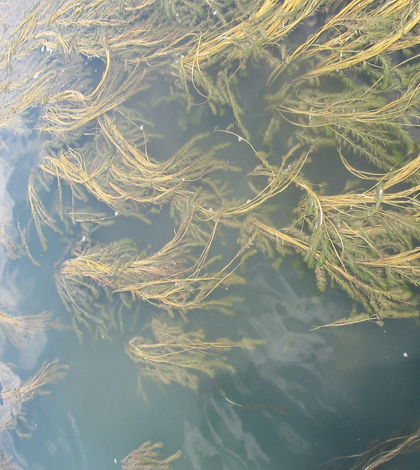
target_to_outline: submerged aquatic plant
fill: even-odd
[[[220,256],[208,256],[219,224],[215,222],[211,231],[204,242],[197,241],[190,233],[195,211],[194,204],[191,204],[189,217],[185,219],[173,238],[156,253],[140,252],[133,242],[126,239],[106,245],[94,246],[83,251],[74,250],[75,257],[64,262],[57,280],[58,290],[68,309],[74,313],[74,323],[77,329],[82,325],[88,326],[92,321],[103,336],[107,335],[110,327],[110,309],[99,307],[98,300],[102,294],[123,296],[123,301],[128,305],[138,299],[166,310],[172,317],[176,311],[184,316],[192,309],[217,309],[225,313],[230,313],[229,308],[238,297],[228,296],[217,298],[209,296],[220,286],[244,283],[244,279],[235,272],[252,252],[247,252],[249,244],[240,249],[237,254],[222,267],[212,272],[209,267],[219,260]]]
[[[56,178],[60,186],[64,182],[70,186],[73,199],[86,199],[86,191],[122,215],[134,217],[147,221],[146,212],[156,211],[175,198],[188,198],[195,192],[204,192],[209,205],[213,199],[214,182],[209,186],[210,175],[220,170],[234,170],[233,166],[213,156],[226,145],[216,145],[206,151],[197,146],[207,135],[197,135],[188,142],[167,161],[158,161],[151,158],[147,150],[147,140],[143,125],[126,116],[124,109],[112,116],[105,114],[97,121],[101,130],[92,142],[80,148],[59,149],[58,155],[46,155],[39,167],[43,172]],[[32,204],[33,217],[40,221],[37,225],[38,232],[42,230],[41,223],[52,226],[50,219],[42,214],[42,207],[34,195]],[[123,130],[128,125],[130,129],[127,133]]]
[[[181,450],[179,450],[174,454],[166,458],[162,458],[159,449],[163,448],[163,443],[159,442],[152,444],[150,440],[144,443],[137,449],[133,451],[126,457],[121,462],[123,470],[171,470],[172,467],[170,463],[179,458],[182,454]]]
[[[338,457],[318,467],[321,470],[325,468],[337,469],[342,467],[339,461],[345,459],[356,459],[350,470],[373,470],[381,468],[395,458],[397,462],[395,468],[399,468],[401,464],[401,459],[398,463],[398,458],[407,453],[416,452],[420,449],[420,429],[413,430],[411,425],[407,435],[407,427],[402,431],[400,430],[387,439],[375,441],[372,445],[370,445],[368,450],[360,454],[353,455],[342,457]]]
[[[239,341],[233,341],[227,338],[220,338],[214,341],[207,341],[203,330],[198,330],[185,332],[181,326],[171,326],[154,318],[151,323],[151,327],[155,342],[139,337],[132,338],[127,345],[126,349],[128,356],[137,363],[140,369],[139,387],[145,397],[141,383],[141,377],[150,378],[160,381],[167,385],[175,382],[192,389],[198,392],[199,377],[196,373],[202,373],[214,378],[217,371],[234,372],[234,368],[228,364],[222,354],[229,351],[233,348],[255,349],[256,345],[265,344],[265,340],[256,340],[245,338]]]
[[[21,347],[39,333],[47,329],[52,324],[52,313],[43,312],[37,315],[22,315],[10,306],[0,301],[0,326],[10,341],[17,347]]]
[[[16,259],[20,257],[24,254],[24,251],[22,247],[9,236],[7,234],[5,230],[1,227],[0,228],[0,242],[5,248],[9,257],[12,259]]]
[[[362,305],[364,315],[355,315],[346,321],[350,323],[371,319],[379,322],[388,317],[408,317],[417,315],[416,300],[409,286],[418,286],[420,250],[412,247],[420,235],[420,222],[418,217],[417,186],[392,192],[393,187],[409,178],[417,171],[418,157],[399,170],[391,172],[383,177],[380,183],[368,191],[332,196],[318,195],[310,184],[301,177],[296,177],[294,181],[306,194],[298,206],[296,219],[292,225],[286,228],[278,229],[254,216],[249,217],[244,227],[244,233],[250,234],[270,255],[275,256],[275,251],[281,256],[290,252],[290,248],[301,254],[309,267],[315,269],[319,290],[325,290],[328,283],[341,288]],[[336,324],[345,324],[346,320],[341,320]],[[274,249],[268,246],[267,241],[272,244]]]
[[[21,402],[25,402],[33,399],[36,395],[49,394],[50,392],[41,388],[50,383],[55,383],[59,380],[63,379],[68,374],[64,371],[68,368],[59,364],[59,360],[57,359],[49,363],[44,362],[39,371],[35,375],[19,385],[10,389],[3,389],[0,393],[0,397],[4,400],[15,400]]]
[[[181,206],[177,201],[196,191],[205,191],[208,199],[217,193],[213,171],[229,169],[224,161],[212,158],[218,147],[205,151],[195,147],[198,136],[167,161],[154,160],[147,154],[147,140],[141,118],[126,101],[152,87],[156,75],[164,76],[168,80],[171,99],[181,98],[190,110],[197,96],[204,97],[214,112],[227,103],[243,136],[253,140],[245,124],[240,89],[236,84],[240,72],[259,63],[266,63],[271,94],[267,109],[266,144],[279,137],[282,123],[290,123],[295,127],[285,152],[333,146],[348,153],[363,154],[378,167],[391,169],[415,149],[416,143],[407,126],[417,121],[418,88],[417,55],[399,60],[394,53],[418,45],[418,7],[407,0],[384,4],[370,0],[348,2],[345,6],[335,2],[290,0],[280,4],[271,0],[249,2],[238,7],[222,1],[212,7],[199,7],[189,0],[163,5],[158,1],[127,2],[117,7],[106,0],[83,4],[70,0],[35,6],[22,24],[7,32],[8,43],[0,57],[9,66],[34,55],[37,48],[51,51],[51,59],[44,58],[33,85],[17,86],[15,90],[31,90],[31,95],[16,111],[41,102],[43,107],[39,128],[53,136],[54,142],[39,168],[57,179],[61,198],[63,180],[70,185],[73,198],[85,199],[85,190],[121,214],[142,218],[147,212],[171,201],[174,208]],[[254,175],[277,166],[279,174],[272,173],[270,184],[247,203],[233,204],[219,196],[219,207],[223,207],[226,224],[239,225],[229,219],[256,210],[289,185],[296,175],[276,186],[285,175],[286,167],[263,162],[263,171],[256,169]],[[41,230],[44,224],[58,231],[58,224],[48,213],[40,198],[33,177],[30,184],[29,196],[36,227],[45,248],[47,242]],[[289,41],[290,31],[310,26],[315,32],[295,46]],[[83,67],[83,58],[96,59],[102,62],[94,77],[88,67],[76,78],[71,76]],[[203,218],[214,218],[209,205],[196,212]],[[53,65],[60,70],[52,84]],[[75,63],[70,66],[64,59],[72,57]],[[83,132],[93,137],[81,139]]]

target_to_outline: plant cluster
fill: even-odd
[[[0,241],[13,259],[26,253],[35,264],[33,223],[44,251],[52,230],[68,242],[57,275],[57,288],[79,334],[86,327],[109,339],[118,325],[123,332],[123,311],[144,302],[172,316],[179,313],[185,321],[192,310],[218,310],[230,314],[238,297],[222,290],[246,282],[246,261],[258,250],[270,256],[278,267],[285,256],[301,256],[315,275],[319,289],[341,288],[354,300],[354,308],[333,326],[369,320],[382,324],[386,318],[418,316],[418,292],[420,268],[419,178],[419,84],[420,4],[411,0],[283,0],[162,1],[158,0],[50,0],[38,3],[20,19],[5,13],[0,53],[0,127],[23,133],[23,122],[35,121],[35,132],[45,140],[40,159],[28,182],[28,201],[32,219],[26,227],[17,223],[21,239],[19,243],[5,231],[6,221],[0,221]],[[258,341],[205,340],[204,333],[152,321],[153,338],[132,338],[126,352],[141,365],[142,374],[169,383],[174,380],[197,390],[197,371],[213,376],[217,369],[231,370],[217,352],[235,347],[253,347]],[[124,217],[140,227],[169,215],[175,236],[160,248],[139,249],[139,243],[123,237],[105,242],[92,234],[100,227],[115,225]],[[172,122],[185,130],[183,145],[172,148],[170,156],[158,151],[155,111],[175,104],[179,117]],[[17,346],[48,323],[49,316],[13,318],[6,312],[0,319],[1,327]],[[168,468],[173,456],[163,461],[148,442],[138,455],[125,461],[126,468]],[[327,181],[319,181],[319,159],[332,158],[346,176],[326,175]],[[287,224],[279,217],[285,192],[296,202]],[[230,155],[236,145],[244,146],[254,160],[232,162]],[[215,132],[195,132],[202,116],[215,123]],[[257,73],[259,89],[257,105],[248,88]],[[228,259],[220,248],[233,236],[237,237]]]

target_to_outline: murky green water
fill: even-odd
[[[14,380],[24,380],[36,373],[44,362],[57,358],[68,367],[66,378],[46,387],[51,393],[38,396],[26,403],[13,403],[15,414],[26,413],[17,430],[4,429],[0,434],[0,449],[12,457],[12,462],[26,469],[92,470],[121,468],[121,460],[145,441],[164,442],[162,454],[165,458],[180,449],[183,455],[172,463],[174,470],[311,470],[336,457],[361,453],[372,443],[412,424],[419,418],[420,350],[415,320],[387,320],[383,328],[369,322],[342,328],[312,329],[348,315],[353,305],[342,291],[331,289],[321,295],[317,290],[314,275],[294,256],[287,257],[278,269],[274,269],[271,261],[259,252],[247,262],[246,285],[229,286],[229,293],[238,297],[230,316],[214,311],[188,312],[188,329],[203,328],[211,339],[227,337],[237,341],[244,337],[266,340],[254,350],[235,350],[225,354],[236,373],[220,373],[214,379],[201,375],[198,393],[177,384],[165,385],[143,379],[147,403],[138,391],[138,370],[124,350],[132,336],[143,335],[142,328],[161,313],[157,307],[136,301],[131,312],[124,311],[124,331],[112,330],[112,342],[84,328],[81,344],[72,328],[72,316],[65,308],[57,292],[55,277],[62,261],[71,257],[67,237],[80,244],[85,233],[78,229],[60,236],[48,230],[48,251],[42,250],[33,223],[28,232],[28,243],[37,267],[26,256],[12,261],[0,246],[0,299],[26,315],[34,315],[44,311],[53,312],[57,327],[38,334],[20,349],[11,344],[2,331],[0,340],[1,364],[0,379],[3,390]],[[245,177],[258,163],[249,145],[232,134],[213,130],[226,128],[232,120],[232,115],[215,117],[207,110],[195,120],[181,114],[176,102],[154,104],[157,98],[168,93],[167,83],[157,80],[150,89],[137,95],[129,105],[144,110],[148,120],[145,131],[162,136],[148,143],[148,152],[158,161],[165,160],[197,133],[210,132],[210,146],[227,142],[231,144],[217,156],[240,168],[238,173],[224,173],[222,177],[237,198],[253,197]],[[27,193],[29,175],[39,161],[43,138],[28,128],[23,132],[2,131],[1,137],[5,143],[0,164],[0,203],[2,220],[10,219],[13,238],[18,238],[17,226],[28,222]],[[156,252],[172,238],[176,227],[167,207],[156,213],[149,213],[150,224],[122,216],[92,197],[89,202],[96,212],[104,212],[114,223],[91,233],[92,244],[107,243],[129,237],[141,248]],[[259,123],[263,112],[261,103],[267,72],[252,70],[240,83],[254,145],[262,143]],[[321,184],[326,176],[333,193],[335,182],[344,178],[341,168],[335,169],[328,155],[322,155],[313,166],[312,177]],[[288,224],[296,201],[295,188],[276,199],[276,223],[280,227]],[[231,259],[238,250],[236,229],[223,229],[224,238],[218,242],[217,249],[225,261]],[[406,456],[402,469],[417,469],[416,454]],[[0,418],[5,417],[11,405],[4,400],[0,407]],[[47,192],[41,194],[47,205],[51,201]]]

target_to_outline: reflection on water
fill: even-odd
[[[270,468],[266,465],[271,462],[269,456],[262,451],[260,446],[251,432],[244,430],[242,422],[234,408],[225,406],[217,402],[213,396],[204,401],[204,408],[205,424],[199,428],[193,426],[188,422],[184,422],[185,452],[192,463],[194,469],[211,468],[231,469],[252,468]],[[208,435],[207,440],[204,434]]]

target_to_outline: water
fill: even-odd
[[[121,460],[146,441],[163,442],[162,456],[166,458],[181,449],[183,455],[172,463],[174,470],[309,470],[337,457],[365,452],[369,444],[411,424],[419,418],[420,352],[417,324],[412,320],[387,320],[384,327],[368,323],[342,328],[312,329],[350,314],[352,303],[341,291],[329,290],[323,294],[318,293],[313,274],[291,256],[276,270],[265,256],[259,253],[248,262],[247,285],[231,287],[232,293],[243,299],[236,302],[231,316],[211,311],[196,311],[188,314],[188,328],[203,328],[210,338],[227,337],[236,340],[246,337],[267,341],[253,351],[235,350],[226,355],[236,374],[222,373],[213,379],[202,375],[198,393],[177,384],[167,386],[143,379],[147,403],[138,391],[138,370],[124,351],[129,338],[142,333],[141,328],[160,313],[157,308],[142,303],[135,321],[126,311],[125,332],[114,331],[112,342],[84,331],[82,344],[71,327],[71,315],[65,308],[57,292],[55,276],[62,260],[70,257],[66,240],[48,230],[48,251],[43,252],[32,225],[29,235],[31,253],[40,266],[36,266],[26,256],[12,261],[0,246],[0,299],[28,316],[51,310],[60,324],[40,334],[18,350],[2,333],[0,345],[1,361],[1,384],[4,389],[35,374],[44,362],[57,358],[68,367],[66,378],[45,388],[52,393],[38,396],[26,403],[0,404],[0,420],[13,405],[15,415],[25,410],[25,422],[20,422],[18,430],[4,430],[0,435],[0,447],[16,464],[26,469],[121,469]],[[29,174],[38,162],[42,141],[30,128],[21,133],[3,131],[2,140],[8,145],[2,156],[10,164],[0,163],[0,218],[10,221],[11,236],[18,238],[17,223],[27,222],[26,196]],[[151,141],[148,150],[157,160],[165,160],[194,135],[227,127],[232,116],[217,118],[206,111],[195,124],[182,115],[174,102],[152,107],[155,98],[167,92],[166,85],[157,80],[152,89],[139,95],[137,104],[145,107],[155,132],[164,138]],[[174,225],[166,206],[159,214],[148,214],[151,225],[118,215],[92,198],[95,211],[105,211],[115,222],[112,226],[101,228],[92,234],[93,243],[105,243],[131,236],[141,249],[158,250],[173,237]],[[214,132],[210,143],[230,142],[231,146],[221,152],[220,158],[240,167],[241,171],[225,175],[237,198],[253,196],[244,177],[258,164],[250,147],[230,134]],[[255,125],[255,140],[260,139],[257,127],[262,110],[256,107],[264,92],[261,78],[255,71],[243,80],[242,87],[248,91],[246,106],[248,122]],[[290,192],[281,195],[276,214],[279,226],[288,225],[297,195],[292,187]],[[225,259],[230,259],[237,250],[235,230],[225,230],[225,245],[219,246]],[[314,178],[320,182],[332,165],[327,159],[318,161]],[[417,469],[415,458],[407,457],[404,469]],[[343,178],[338,169],[331,180]],[[81,239],[83,233],[76,230],[73,237]]]
[[[44,360],[59,357],[61,362],[69,365],[67,379],[49,387],[52,395],[40,396],[25,406],[31,438],[21,438],[12,431],[2,432],[2,445],[24,468],[71,469],[118,468],[120,460],[146,440],[163,441],[165,456],[182,449],[183,456],[172,464],[174,468],[205,469],[311,469],[331,458],[364,451],[368,443],[412,422],[419,414],[418,399],[420,348],[415,327],[411,321],[388,321],[384,328],[369,324],[345,328],[311,331],[311,324],[330,321],[337,309],[345,308],[347,300],[337,294],[314,297],[313,281],[308,273],[301,281],[289,265],[276,272],[267,260],[261,257],[250,268],[243,302],[236,304],[234,318],[207,312],[192,315],[191,323],[205,326],[209,334],[241,337],[264,338],[268,343],[251,352],[236,352],[228,356],[237,371],[236,375],[224,374],[214,380],[203,378],[198,394],[178,385],[160,386],[152,382],[145,382],[148,404],[137,394],[137,369],[124,352],[125,343],[135,331],[116,337],[114,342],[94,341],[85,333],[85,343],[81,345],[72,330],[49,330],[18,352],[2,341],[4,362],[11,360],[18,366],[12,371],[20,376],[32,375]],[[46,309],[67,320],[69,316],[55,293],[51,264],[55,259],[46,259],[38,269],[25,260],[3,262],[3,286],[9,286],[9,298],[14,298],[22,311],[29,314]],[[270,407],[252,408],[256,403],[282,407],[286,414]],[[157,312],[142,306],[142,318]],[[9,278],[16,280],[13,291],[10,286]],[[249,407],[234,406],[230,401]]]

